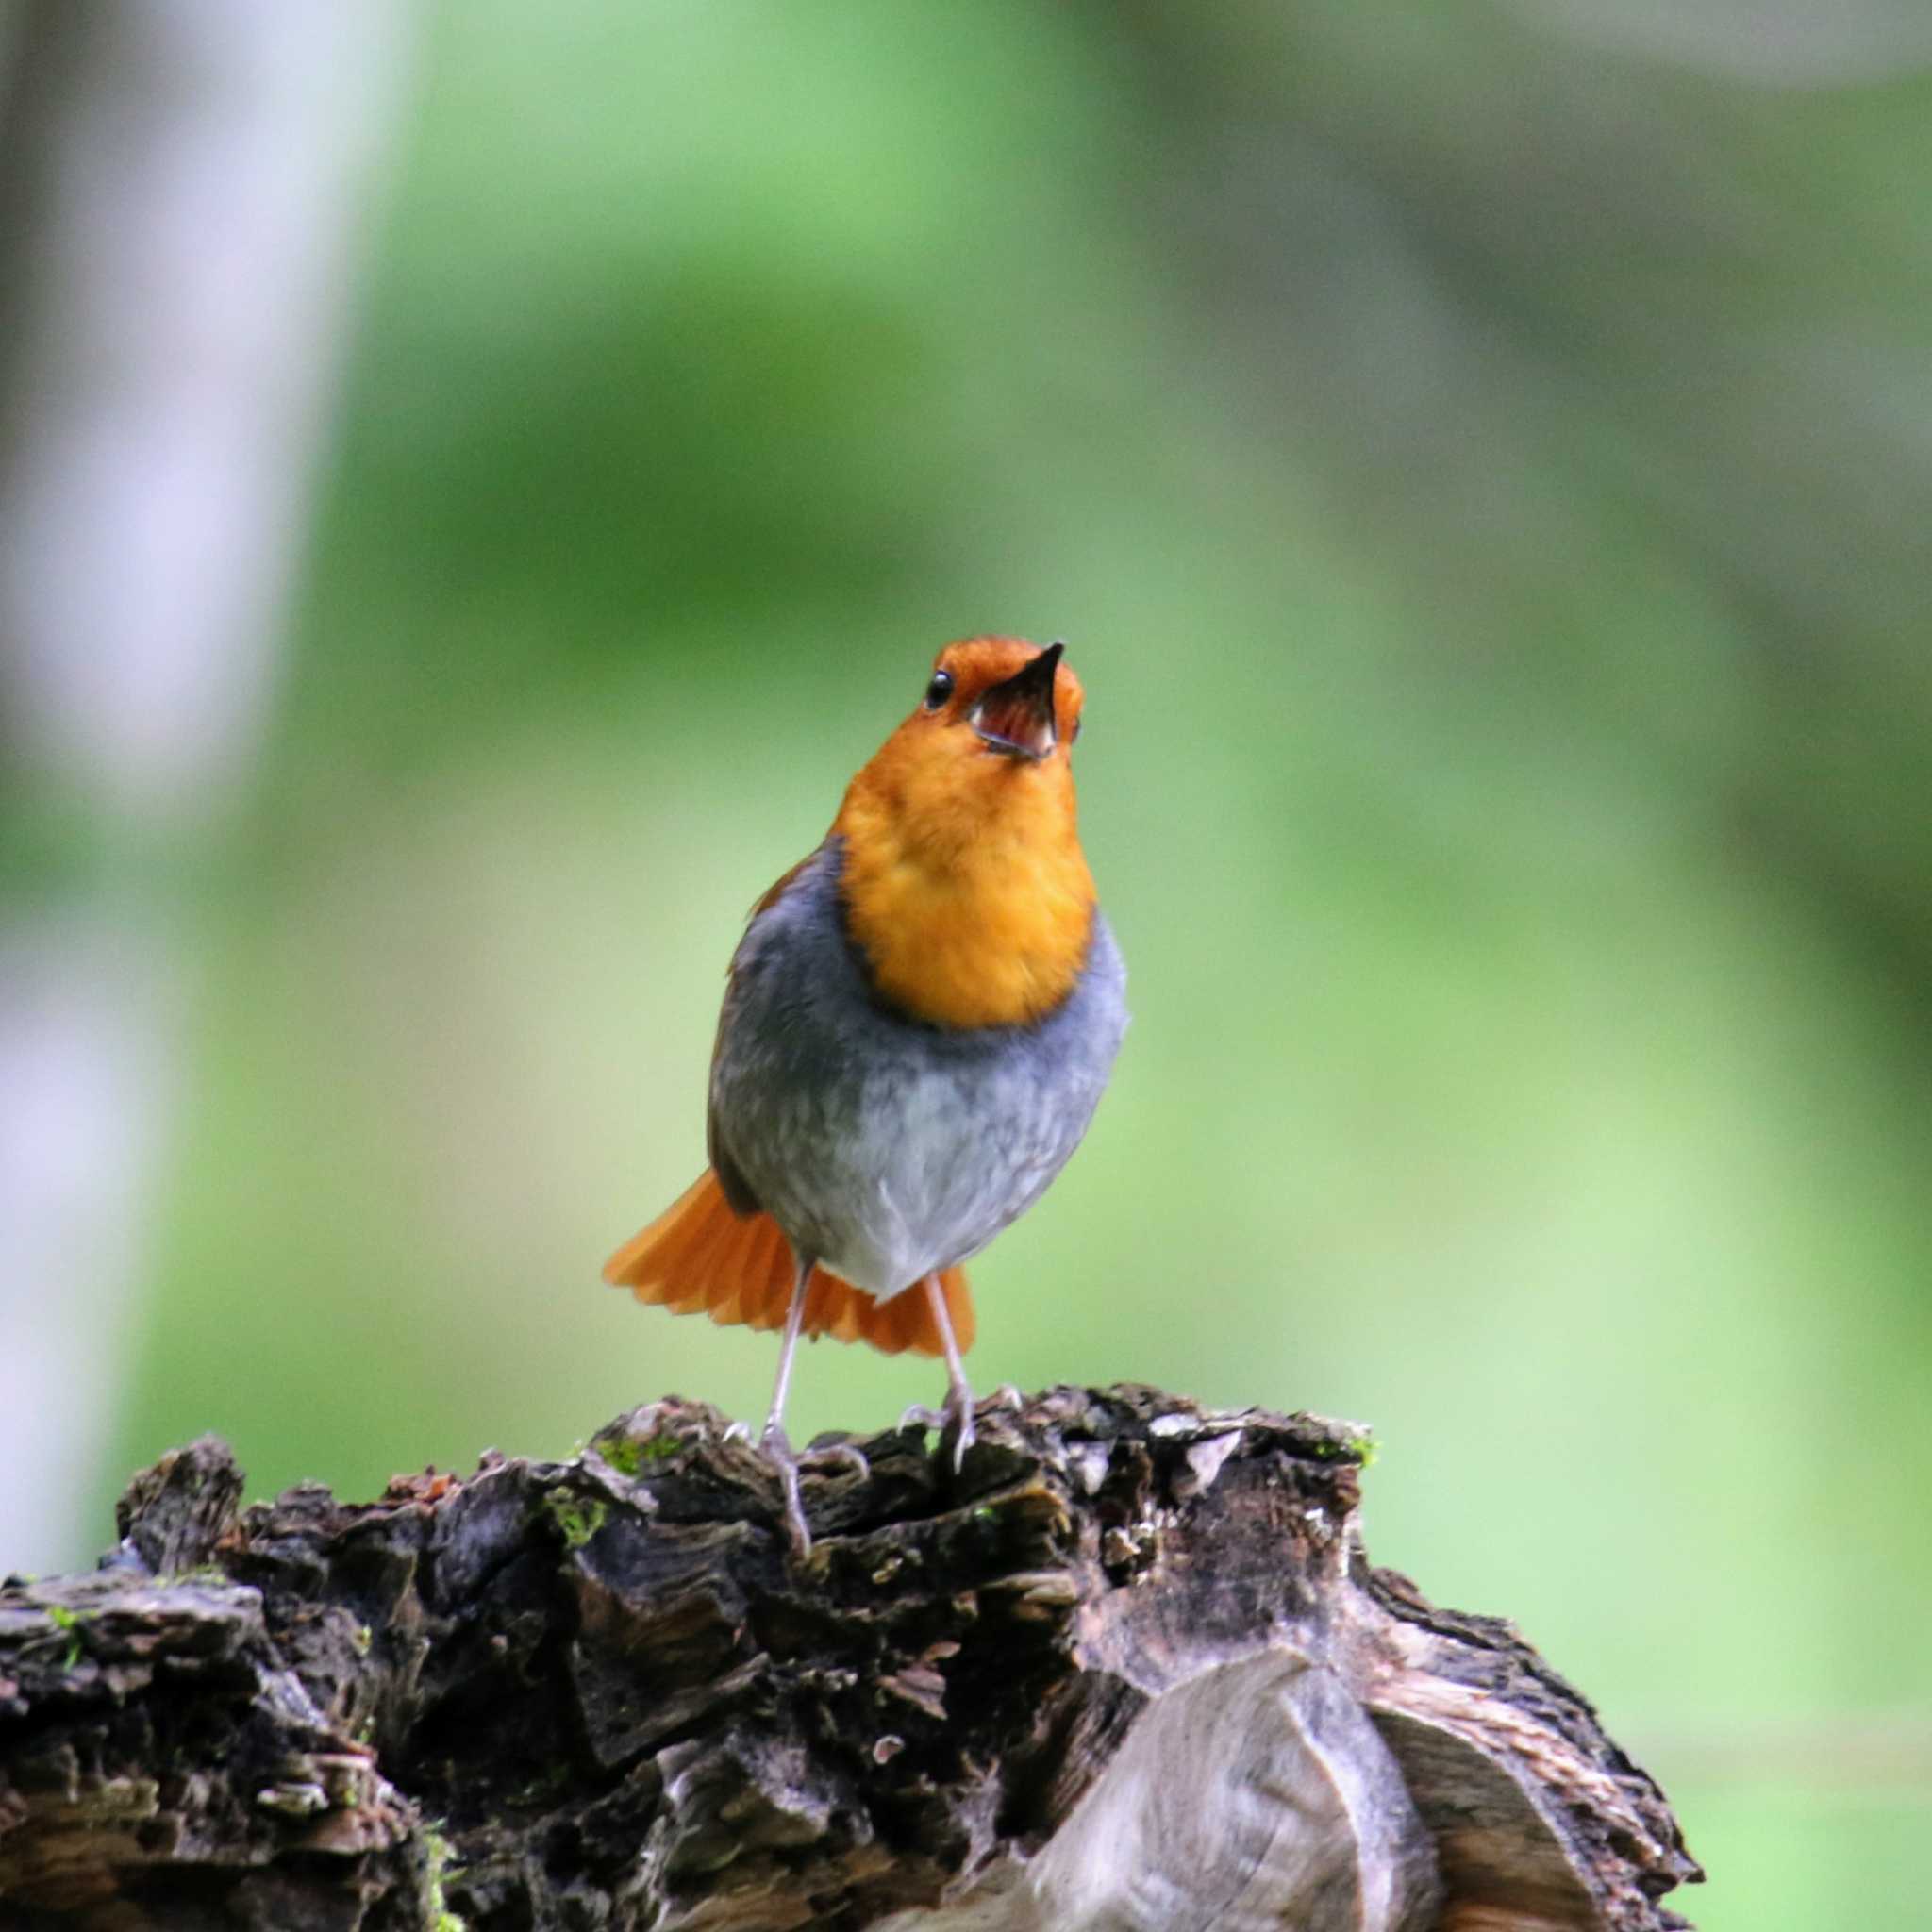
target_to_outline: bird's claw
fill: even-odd
[[[819,1473],[828,1465],[845,1470],[862,1480],[870,1477],[870,1461],[857,1446],[846,1442],[834,1442],[795,1451],[781,1427],[768,1422],[758,1436],[758,1448],[777,1474],[785,1501],[784,1516],[789,1543],[795,1557],[802,1561],[810,1552],[811,1539],[802,1502],[801,1477],[806,1472]],[[726,1431],[726,1439],[750,1440],[749,1426],[741,1422],[732,1424]]]
[[[964,1399],[956,1406],[948,1402],[949,1415],[941,1436],[941,1452],[944,1454],[950,1441],[951,1447],[950,1460],[955,1476],[961,1472],[966,1455],[976,1439],[974,1405],[969,1391]]]
[[[758,1445],[777,1474],[784,1498],[784,1518],[788,1540],[793,1557],[801,1562],[810,1554],[811,1539],[802,1502],[799,1460],[782,1428],[769,1422],[760,1433]]]
[[[942,1407],[939,1411],[919,1404],[909,1406],[902,1415],[899,1426],[939,1430],[941,1434],[941,1452],[945,1455],[950,1444],[950,1462],[956,1475],[962,1469],[965,1457],[976,1439],[974,1403],[970,1390],[961,1384],[949,1391]]]
[[[836,1468],[842,1467],[861,1480],[869,1479],[871,1473],[869,1458],[854,1444],[843,1441],[808,1447],[797,1457],[801,1467],[815,1465]]]

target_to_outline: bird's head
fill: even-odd
[[[1034,836],[1073,837],[1074,818],[1071,751],[1080,728],[1083,691],[1058,641],[1044,648],[1015,638],[981,637],[947,645],[937,657],[918,706],[858,775],[848,797],[895,820],[898,838],[939,858],[950,849],[1030,826]]]
[[[988,758],[1041,765],[1068,751],[1078,735],[1084,694],[1076,675],[1063,661],[1064,645],[1058,641],[1042,649],[1017,638],[980,638],[946,646],[937,658],[921,704],[901,730],[915,741],[937,741],[940,755],[966,762],[964,767],[989,776]]]
[[[1084,956],[1093,908],[1093,886],[1079,846],[1071,753],[1080,728],[1083,692],[1058,642],[1043,648],[1016,638],[982,637],[950,644],[936,658],[919,705],[851,783],[834,827],[846,844],[845,895],[852,925],[890,990],[912,1010],[960,1025],[1031,1017],[1062,996]],[[903,954],[907,985],[894,987],[888,960]],[[958,977],[974,991],[936,984]]]

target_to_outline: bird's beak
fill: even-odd
[[[968,715],[973,728],[989,748],[1005,755],[1032,761],[1045,759],[1057,747],[1055,675],[1064,646],[1057,641],[1043,650],[1012,677],[989,689]]]

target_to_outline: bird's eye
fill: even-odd
[[[952,674],[943,669],[935,672],[926,689],[924,701],[925,708],[930,711],[937,710],[947,701],[955,687],[955,680]]]

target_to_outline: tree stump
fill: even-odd
[[[375,1504],[346,1505],[311,1484],[241,1512],[242,1476],[225,1444],[208,1437],[138,1476],[119,1507],[123,1541],[96,1574],[0,1590],[0,1923],[22,1930],[235,1927],[278,1932],[476,1932],[870,1927],[909,1932],[1294,1926],[1308,1932],[1641,1932],[1684,1924],[1657,1901],[1698,1874],[1659,1790],[1602,1732],[1590,1707],[1504,1623],[1433,1608],[1406,1579],[1367,1563],[1357,1527],[1363,1436],[1310,1416],[1211,1412],[1148,1388],[1056,1389],[1012,1410],[989,1405],[958,1474],[910,1428],[864,1441],[870,1469],[807,1475],[812,1554],[789,1557],[775,1479],[712,1408],[672,1397],[620,1417],[568,1463],[485,1457],[475,1474],[398,1477]]]

